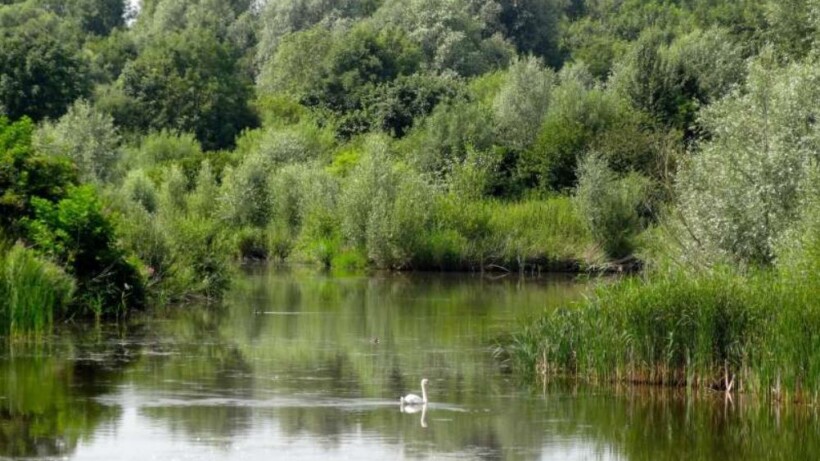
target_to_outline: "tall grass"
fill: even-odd
[[[0,334],[10,335],[20,333],[43,331],[52,324],[55,315],[65,308],[71,301],[75,286],[73,279],[57,266],[39,257],[32,251],[18,244],[7,250],[0,249]]]
[[[543,200],[533,200],[516,203],[490,202],[488,208],[490,219],[490,237],[493,241],[492,257],[502,263],[518,267],[527,263],[562,262],[574,261],[582,263],[594,263],[602,258],[582,218],[578,214],[569,197],[558,196]]]
[[[524,372],[544,377],[569,376],[595,383],[624,383],[681,386],[696,390],[731,390],[766,395],[779,399],[817,400],[820,386],[820,277],[816,274],[798,284],[771,270],[743,275],[723,267],[695,274],[678,271],[652,274],[646,278],[631,278],[603,285],[586,302],[547,312],[527,329],[512,336],[506,347],[515,367]]]

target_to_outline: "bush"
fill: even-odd
[[[398,151],[405,153],[409,162],[421,172],[435,174],[445,178],[454,166],[462,162],[471,148],[481,152],[489,151],[495,142],[492,114],[491,110],[479,104],[456,100],[452,103],[439,105],[418,127],[397,146]]]
[[[550,106],[537,139],[530,150],[523,154],[520,168],[524,183],[528,186],[557,191],[565,191],[577,185],[577,170],[579,162],[588,151],[596,149],[622,171],[651,171],[656,154],[653,138],[646,133],[644,118],[630,107],[627,101],[614,92],[597,88],[587,89],[581,81],[561,81],[553,92]]]
[[[121,153],[119,144],[120,140],[113,123],[111,116],[99,112],[87,102],[81,100],[72,105],[68,110],[56,123],[46,122],[38,129],[33,141],[38,152],[54,156],[64,155],[70,158],[78,168],[81,181],[103,183],[112,180],[115,176]]]
[[[540,60],[531,56],[525,59],[514,59],[510,66],[504,83],[494,101],[493,107],[499,138],[509,147],[520,150],[528,148],[536,138],[550,101],[550,96],[555,80],[555,75],[553,71],[545,68]]]
[[[65,198],[56,203],[39,198],[31,199],[35,212],[33,218],[25,222],[29,236],[35,247],[69,269],[78,281],[79,295],[85,307],[98,306],[101,310],[97,314],[121,314],[131,308],[144,306],[143,282],[137,270],[127,259],[125,253],[118,245],[112,222],[105,213],[94,189],[90,185],[72,188]]]
[[[166,224],[165,230],[168,234],[168,246],[174,258],[170,271],[172,292],[176,299],[184,299],[193,296],[200,296],[210,299],[219,299],[230,285],[231,273],[230,256],[232,252],[229,238],[223,226],[215,221],[203,220],[196,217],[185,216],[174,219]]]
[[[239,257],[243,259],[260,260],[266,260],[271,250],[269,246],[269,238],[264,229],[250,227],[239,229],[235,235],[236,243],[239,253]]]
[[[149,213],[156,213],[158,205],[158,194],[155,185],[142,170],[132,170],[127,174],[122,187],[123,192],[128,200],[132,201],[140,205]]]
[[[23,236],[24,230],[19,227],[20,219],[33,216],[32,198],[39,198],[51,201],[56,201],[65,197],[68,189],[78,183],[75,169],[69,160],[63,157],[51,157],[37,154],[33,149],[31,140],[35,125],[26,117],[11,124],[6,117],[0,116],[0,192],[0,225],[8,233],[7,237],[14,238]]]
[[[221,219],[232,226],[239,227],[246,226],[265,227],[272,218],[272,199],[269,187],[270,168],[259,156],[251,156],[234,169],[229,168],[225,171],[219,199],[220,213]]]
[[[645,205],[649,182],[643,177],[634,173],[620,178],[610,169],[600,155],[594,153],[587,156],[579,169],[579,183],[574,200],[580,214],[585,220],[593,238],[601,244],[604,250],[610,257],[618,259],[631,255],[635,249],[635,238],[642,229],[641,208]]]
[[[156,132],[148,134],[141,139],[138,147],[127,150],[126,161],[126,166],[130,168],[141,168],[150,169],[156,166],[167,166],[172,163],[177,163],[189,158],[202,158],[201,146],[193,134],[187,133],[178,134],[167,130]]]
[[[816,118],[815,108],[820,106],[820,67],[810,63],[795,63],[780,67],[770,53],[764,53],[750,65],[750,72],[745,91],[736,93],[703,111],[701,122],[712,135],[711,139],[704,142],[678,176],[677,189],[679,200],[678,240],[685,246],[684,253],[691,259],[713,261],[717,259],[731,260],[743,264],[771,264],[775,256],[774,245],[799,218],[800,188],[807,180],[810,166],[820,150],[820,124],[812,122]]]

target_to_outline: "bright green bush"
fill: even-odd
[[[148,169],[156,167],[166,167],[172,163],[179,163],[185,159],[202,157],[202,148],[192,133],[185,133],[179,134],[166,130],[148,134],[141,138],[138,146],[127,149],[125,162],[127,168],[143,168]]]
[[[259,156],[252,156],[239,165],[235,169],[229,168],[225,171],[219,198],[220,216],[227,223],[236,227],[248,226],[265,227],[272,218],[272,199],[269,187],[270,168]]]
[[[92,186],[81,186],[70,189],[66,197],[56,203],[40,198],[33,198],[34,217],[25,222],[29,238],[36,248],[66,267],[78,281],[78,296],[81,300],[80,308],[92,307],[102,309],[97,314],[121,314],[132,308],[143,307],[145,300],[143,282],[137,268],[127,259],[127,255],[119,246],[113,223],[103,210],[102,204]]]
[[[12,123],[6,117],[0,116],[0,224],[10,238],[21,237],[25,231],[19,227],[20,219],[33,216],[32,198],[39,198],[52,201],[59,200],[65,196],[68,189],[77,183],[76,171],[70,161],[63,157],[51,157],[37,154],[32,147],[32,138],[34,126],[30,119],[24,118]]]
[[[446,177],[454,166],[463,161],[470,149],[482,152],[489,151],[495,143],[495,136],[492,122],[493,118],[491,109],[479,104],[456,100],[452,103],[439,105],[410,135],[400,142],[397,147],[419,171]]]
[[[166,227],[168,246],[173,258],[173,265],[169,268],[172,299],[184,299],[192,297],[204,297],[208,299],[219,299],[230,285],[231,273],[230,257],[233,253],[229,238],[223,226],[215,221],[203,220],[197,217],[183,216],[166,223],[171,229]]]

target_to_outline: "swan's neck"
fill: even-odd
[[[427,403],[428,401],[427,393],[426,388],[426,383],[422,383],[421,385],[422,389],[422,399],[423,403]]]

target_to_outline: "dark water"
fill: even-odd
[[[223,306],[180,309],[160,318],[131,320],[127,325],[69,326],[40,344],[14,344],[0,349],[0,457],[79,460],[328,459],[615,459],[638,460],[691,459],[819,459],[820,431],[816,409],[788,406],[780,409],[741,400],[697,399],[658,390],[591,389],[567,384],[542,388],[526,387],[501,371],[488,350],[493,339],[525,318],[582,296],[585,286],[570,280],[491,280],[477,276],[389,276],[334,278],[307,271],[283,272],[256,270],[241,278]],[[431,404],[413,414],[400,413],[398,395],[420,391],[419,379],[429,377]]]

